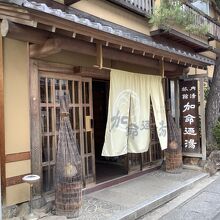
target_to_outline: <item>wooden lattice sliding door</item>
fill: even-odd
[[[83,159],[83,176],[84,174],[86,184],[92,183],[95,182],[95,159],[94,142],[94,138],[93,117],[93,110],[92,105],[93,107],[92,100],[92,79],[90,78],[82,78],[82,88],[81,86],[82,92],[82,115],[83,120],[82,133],[84,144],[84,150],[81,154]]]
[[[149,167],[151,165],[160,161],[163,159],[163,153],[160,146],[159,140],[157,134],[156,126],[154,116],[153,109],[151,105],[150,114],[150,144],[149,149],[147,152],[139,154],[133,154],[129,153],[127,156],[128,169],[128,173],[134,172],[135,171],[137,172],[145,168],[145,167]]]
[[[128,153],[127,155],[128,165],[128,173],[130,173],[134,171],[140,171],[141,169],[141,154]]]
[[[154,163],[163,159],[163,153],[161,149],[157,133],[155,121],[153,110],[152,106],[151,105],[150,114],[150,143],[149,150],[146,152],[141,154],[142,162],[142,167],[148,166]]]
[[[40,104],[41,126],[41,148],[42,160],[41,164],[42,168],[42,192],[49,192],[53,190],[55,173],[55,161],[56,151],[60,121],[60,112],[59,95],[61,91],[70,95],[70,119],[77,145],[79,149],[82,159],[83,173],[84,185],[95,181],[95,169],[94,146],[92,120],[93,116],[92,105],[92,83],[91,79],[83,78],[79,76],[75,76],[40,72],[39,78],[40,84]]]

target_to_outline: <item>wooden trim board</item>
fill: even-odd
[[[6,181],[6,187],[7,187],[19,184],[24,183],[22,179],[24,176],[28,175],[30,174],[23,174],[25,175],[21,175],[7,178]]]
[[[5,157],[5,162],[7,163],[21,161],[25,160],[29,160],[30,158],[30,152],[19,152],[21,153],[7,154]]]

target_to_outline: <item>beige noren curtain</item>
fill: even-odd
[[[129,153],[140,153],[148,151],[150,140],[150,99],[151,97],[158,134],[162,150],[167,147],[167,127],[163,92],[161,78],[160,76],[156,76],[133,73],[117,70],[112,70],[110,76],[110,88],[109,103],[108,116],[106,128],[105,141],[102,153],[103,156],[117,156]]]

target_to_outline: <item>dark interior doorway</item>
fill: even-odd
[[[94,128],[94,134],[95,150],[96,172],[96,183],[104,182],[121,176],[127,174],[126,157],[124,156],[117,157],[113,157],[109,158],[101,156],[103,146],[105,137],[105,133],[107,118],[108,110],[109,88],[109,81],[104,81],[94,80],[92,88],[93,88],[93,106]]]

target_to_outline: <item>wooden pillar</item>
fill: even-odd
[[[3,205],[5,203],[6,193],[6,180],[5,161],[5,135],[4,116],[4,81],[3,62],[3,39],[1,35],[0,36],[0,160],[1,170],[0,168],[1,176],[1,189],[2,201]]]
[[[175,121],[178,128],[180,129],[180,112],[179,105],[180,107],[180,102],[179,98],[180,100],[179,89],[179,80],[177,79],[176,78],[174,82],[175,94]]]
[[[162,77],[162,83],[164,95],[164,100],[166,105],[166,86],[167,88],[166,83],[165,71],[164,58],[162,57],[159,61],[160,69],[160,73]]]
[[[30,76],[30,97],[31,127],[31,159],[32,173],[42,176],[41,173],[41,167],[38,165],[42,163],[41,160],[41,151],[39,150],[41,145],[41,135],[40,116],[40,109],[39,90],[39,83],[38,66],[38,62],[35,60],[30,60],[29,66]],[[42,183],[38,182],[34,185],[34,195],[32,196],[40,195],[41,193],[41,184]]]
[[[101,43],[97,43],[96,45],[97,51],[97,64],[100,70],[101,69],[103,68],[103,55],[102,44]]]
[[[204,92],[204,78],[200,78],[199,80],[200,92],[200,106],[201,122],[201,132],[202,148],[202,160],[206,160],[206,135],[205,118],[205,106],[204,99],[205,101]]]

